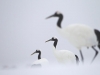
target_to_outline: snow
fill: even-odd
[[[83,64],[71,66],[66,66],[58,65],[52,64],[54,65],[50,65],[46,67],[41,67],[35,68],[37,67],[34,68],[30,66],[25,67],[27,66],[20,66],[16,68],[12,68],[11,70],[11,68],[7,69],[1,69],[0,71],[0,75],[100,75],[99,69],[100,71],[100,65],[98,64]]]

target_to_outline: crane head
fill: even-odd
[[[36,53],[42,52],[41,51],[37,49],[36,51],[31,54],[32,55]]]
[[[63,14],[58,11],[57,10],[54,14],[46,18],[47,19],[53,17],[58,17],[63,16],[61,15]]]
[[[52,37],[52,38],[44,42],[54,41],[57,41],[58,39],[54,37]]]

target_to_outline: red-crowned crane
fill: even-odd
[[[36,66],[34,67],[39,66],[44,66],[49,64],[49,61],[45,58],[41,58],[41,51],[40,50],[36,50],[35,52],[30,55],[32,55],[36,53],[38,53],[38,60],[34,61],[32,65],[33,67]]]
[[[79,59],[77,55],[76,55],[72,52],[68,50],[57,50],[56,48],[58,41],[58,39],[54,37],[52,37],[52,38],[46,41],[46,42],[53,41],[54,41],[53,46],[53,52],[55,56],[59,63],[64,64],[68,64],[77,63],[78,64],[79,63]]]
[[[61,23],[63,19],[63,14],[57,11],[58,12],[56,12],[52,15],[46,18],[47,19],[53,17],[58,17],[57,26],[57,28],[60,34],[66,38],[69,42],[79,50],[81,57],[82,62],[84,62],[83,54],[82,53],[81,48],[84,47],[88,47],[86,48],[91,47],[92,47],[92,48],[95,52],[95,54],[92,60],[92,63],[98,54],[98,52],[95,48],[95,46],[98,46],[99,50],[100,48],[100,31],[96,30],[98,29],[93,29],[90,27],[86,25],[82,24],[75,24],[69,25],[65,28],[63,28],[61,27]]]

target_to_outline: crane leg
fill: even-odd
[[[92,47],[95,52],[95,55],[92,60],[91,63],[92,63],[98,54],[98,52],[94,47],[93,45]]]
[[[80,51],[81,59],[84,64],[84,59],[81,49]]]

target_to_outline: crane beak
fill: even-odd
[[[48,39],[50,40],[45,41],[45,43],[51,41],[52,41],[52,39]]]
[[[52,15],[46,18],[47,19],[53,17],[55,15]]]
[[[30,54],[32,55],[36,53],[35,51],[34,53]]]

